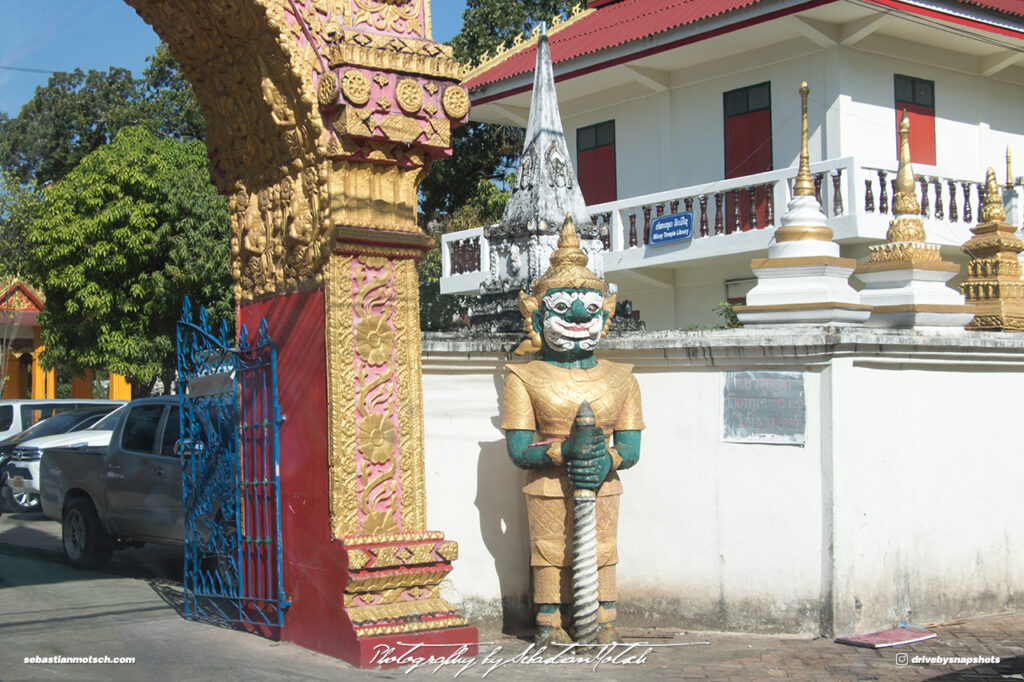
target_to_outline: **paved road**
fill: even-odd
[[[1024,613],[1005,614],[936,628],[937,638],[923,643],[878,651],[842,646],[825,639],[670,631],[626,632],[626,645],[604,655],[609,659],[595,668],[595,652],[579,652],[592,659],[589,664],[547,652],[531,662],[525,654],[529,642],[494,632],[482,632],[481,654],[469,662],[411,670],[363,671],[288,643],[277,643],[227,628],[188,621],[181,616],[180,549],[149,547],[119,553],[105,572],[78,572],[61,559],[58,525],[32,513],[0,516],[0,680],[280,680],[455,679],[484,679],[505,680],[620,680],[681,679],[708,680],[993,680],[1024,679]],[[26,663],[35,657],[134,657],[134,664]],[[916,657],[985,657],[1000,656],[1000,665],[913,662]],[[907,655],[908,665],[898,664],[901,653]]]

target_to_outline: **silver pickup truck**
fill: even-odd
[[[178,396],[162,396],[131,401],[113,429],[108,447],[56,448],[43,451],[40,467],[40,498],[45,515],[61,521],[63,550],[75,568],[97,568],[107,562],[114,550],[147,542],[181,546],[184,535],[181,461],[178,454],[180,428]]]

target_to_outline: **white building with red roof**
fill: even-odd
[[[719,323],[713,309],[721,301],[741,302],[754,283],[749,260],[766,255],[778,220],[790,198],[800,147],[800,83],[809,83],[810,158],[821,202],[843,256],[865,261],[869,245],[883,241],[891,215],[897,156],[897,117],[905,109],[911,117],[911,151],[928,240],[942,245],[944,258],[965,262],[960,250],[977,220],[986,167],[994,166],[1005,183],[1010,150],[1024,155],[1024,0],[593,0],[567,17],[555,17],[547,28],[564,131],[589,211],[606,237],[603,272],[654,331]],[[529,110],[537,41],[536,33],[486,59],[465,75],[473,103],[472,120],[525,126]],[[478,292],[488,247],[480,229],[445,235],[443,293]],[[657,216],[692,211],[692,238],[651,244],[650,231]],[[1020,225],[1019,177],[1007,182],[1009,221]]]

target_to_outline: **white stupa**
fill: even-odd
[[[813,324],[850,325],[863,323],[870,316],[870,308],[861,303],[859,295],[849,284],[849,278],[856,265],[856,260],[840,257],[839,245],[832,241],[833,232],[826,224],[827,220],[815,195],[813,179],[809,167],[807,108],[808,84],[803,83],[800,89],[802,104],[802,143],[798,176],[794,185],[794,195],[781,219],[781,225],[776,231],[767,258],[753,258],[750,265],[759,282],[747,295],[747,304],[734,309],[743,325]]]

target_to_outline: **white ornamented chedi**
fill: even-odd
[[[942,260],[939,244],[927,244],[909,151],[909,119],[905,111],[899,127],[900,157],[894,201],[894,217],[890,224],[886,242],[870,248],[869,262],[858,266],[854,275],[864,283],[860,302],[873,307],[867,326],[898,328],[925,327],[963,327],[973,318],[973,312],[965,303],[965,297],[948,286],[947,282],[960,271],[958,264]]]
[[[593,272],[603,278],[602,242],[587,209],[569,153],[559,112],[548,38],[541,34],[537,44],[537,55],[530,111],[524,138],[524,146],[512,184],[510,197],[500,223],[483,228],[489,258],[482,268],[488,273],[470,310],[473,326],[496,332],[517,332],[521,326],[518,310],[517,291],[526,289],[547,269],[550,257],[558,247],[559,233],[566,215],[571,215],[580,239],[580,248],[587,253]]]
[[[856,260],[840,257],[839,245],[832,241],[833,234],[814,191],[813,180],[810,173],[807,137],[807,100],[808,88],[805,82],[800,89],[802,104],[802,137],[799,172],[794,187],[794,195],[787,207],[766,258],[752,258],[751,265],[759,283],[747,294],[747,305],[736,307],[736,313],[744,325],[774,324],[815,324],[850,325],[865,322],[871,311],[860,302],[858,293],[851,287],[848,280],[856,265]]]

